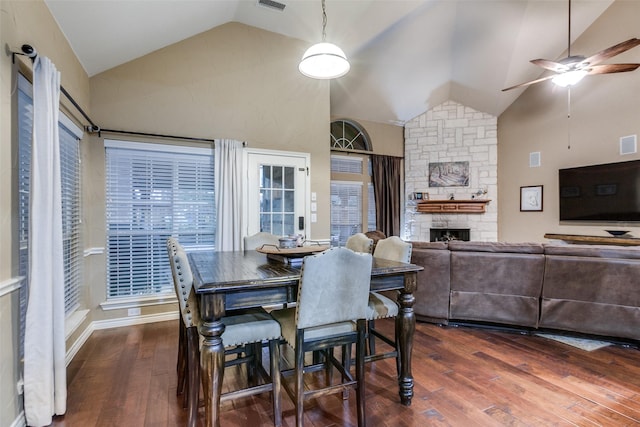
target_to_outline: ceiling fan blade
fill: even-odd
[[[529,61],[532,63],[548,70],[556,72],[563,72],[568,70],[567,66],[561,63],[548,60],[544,59],[536,59]]]
[[[640,39],[633,38],[608,48],[593,55],[583,60],[581,64],[585,66],[598,64],[610,58],[626,51],[639,45],[640,45]]]
[[[531,81],[513,86],[503,89],[501,90],[503,91],[507,91],[513,89],[530,85],[541,82],[547,80],[551,79],[556,76],[555,75],[552,75]]]
[[[639,67],[640,67],[640,64],[636,63],[629,63],[627,64],[609,64],[597,65],[589,68],[588,74],[591,75],[598,74],[615,73],[633,71]]]

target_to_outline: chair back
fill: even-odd
[[[296,310],[296,328],[301,329],[341,322],[366,318],[367,314],[372,262],[372,258],[370,254],[357,253],[343,247],[334,247],[316,255],[304,257],[301,273]]]
[[[193,286],[193,276],[188,261],[187,255],[182,246],[178,243],[177,239],[170,237],[167,241],[167,249],[173,277],[174,286],[180,309],[181,317],[185,327],[190,327],[200,325],[200,317],[198,303]]]
[[[356,233],[348,238],[346,242],[345,247],[355,252],[368,253],[372,253],[373,247],[373,239],[369,238],[363,233]]]
[[[244,236],[244,250],[254,250],[264,245],[275,245],[277,248],[279,244],[279,237],[273,234],[266,232],[259,232],[251,236]]]
[[[410,263],[412,250],[412,244],[404,241],[396,236],[391,236],[389,237],[378,241],[373,254],[376,258],[381,258],[401,262]]]

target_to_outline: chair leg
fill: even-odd
[[[358,320],[358,336],[356,346],[356,379],[357,383],[356,396],[358,427],[366,427],[365,404],[365,392],[364,369],[365,336],[365,320]]]
[[[333,348],[329,348],[325,350],[324,351],[325,355],[324,359],[325,371],[325,378],[326,384],[331,385],[333,380],[333,366],[331,361],[334,355],[334,350]]]
[[[176,365],[177,373],[177,395],[183,394],[185,389],[185,385],[186,359],[185,355],[186,351],[186,329],[181,317],[179,320],[179,337],[178,348],[177,367]]]
[[[188,427],[195,427],[197,422],[199,398],[200,379],[199,340],[197,327],[191,327],[186,329],[187,347],[187,375],[188,379],[187,383],[187,394],[186,392],[188,407]]]
[[[368,340],[368,345],[369,355],[375,355],[375,335],[370,331],[375,330],[375,321],[373,320],[369,320],[368,322],[367,320]]]
[[[342,346],[342,354],[341,361],[345,371],[350,373],[351,365],[351,353],[352,345],[348,344]],[[350,393],[350,391],[347,387],[343,392],[343,400],[348,400]],[[343,375],[342,381],[345,382],[345,378]]]
[[[296,335],[295,358],[295,390],[296,398],[295,402],[296,412],[296,427],[303,427],[304,391],[304,360],[303,337],[303,333],[299,330]]]
[[[395,342],[396,360],[397,378],[400,378],[402,370],[402,366],[401,362],[400,353],[399,338],[401,334],[401,330],[402,326],[401,322],[399,321],[399,317],[394,319],[395,327],[395,335],[394,340]]]
[[[270,358],[270,372],[272,383],[272,398],[274,417],[274,423],[275,427],[281,427],[282,423],[281,391],[280,362],[280,348],[279,339],[269,340]]]

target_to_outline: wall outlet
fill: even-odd
[[[137,307],[133,308],[129,308],[128,311],[128,316],[137,316],[141,315],[141,309],[140,307]]]

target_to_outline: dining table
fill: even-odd
[[[199,331],[203,339],[200,358],[206,417],[205,426],[220,427],[220,401],[224,371],[224,348],[221,336],[225,327],[221,320],[227,311],[292,303],[296,301],[298,285],[301,273],[300,264],[276,261],[255,250],[241,251],[195,251],[188,254],[201,316]],[[413,395],[413,382],[411,363],[415,318],[413,311],[414,294],[417,284],[417,273],[424,267],[373,257],[370,291],[397,290],[397,301],[399,305],[399,313],[395,320],[398,333],[398,347],[400,374],[398,378],[399,400],[402,405],[410,406]]]

